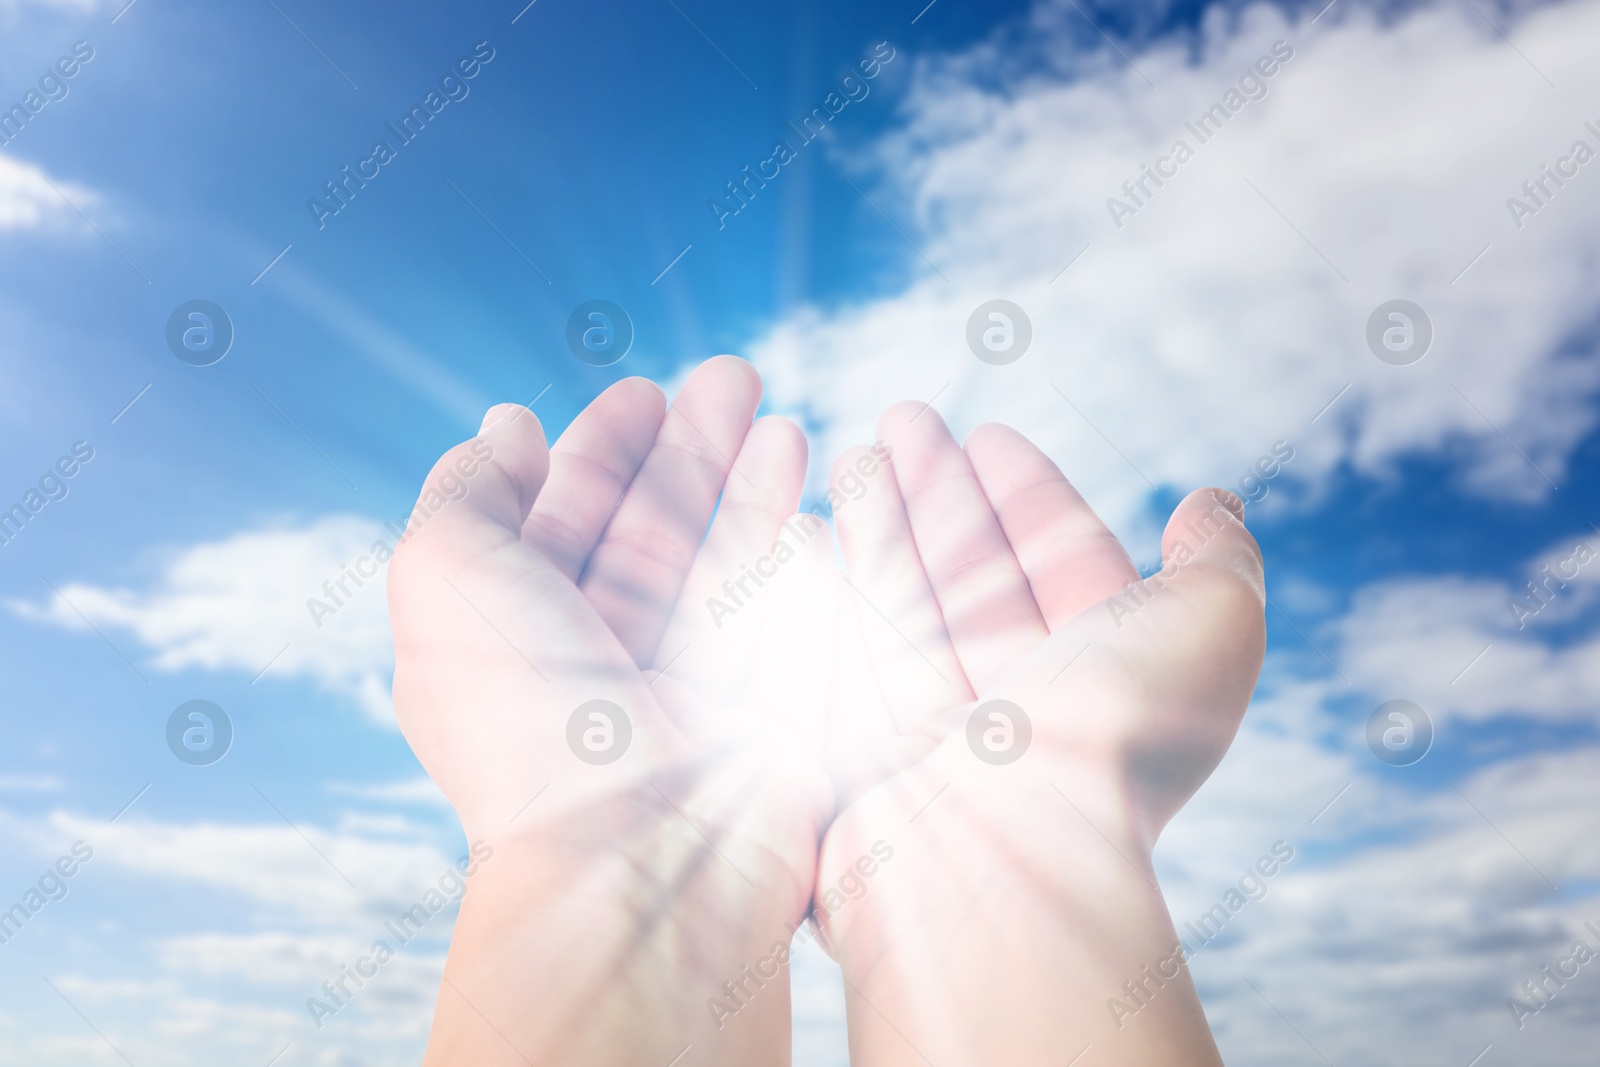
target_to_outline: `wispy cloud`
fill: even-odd
[[[1555,571],[1548,580],[1536,565],[1527,571],[1541,583],[1536,595],[1523,584],[1448,575],[1394,579],[1358,591],[1350,613],[1330,628],[1339,665],[1357,686],[1371,694],[1405,693],[1439,719],[1454,716],[1480,720],[1498,715],[1521,715],[1549,719],[1600,721],[1600,629],[1593,626],[1600,595],[1600,557],[1581,570],[1574,565],[1566,582]],[[1562,543],[1568,553],[1579,538]]]
[[[0,792],[44,793],[60,791],[65,783],[60,777],[53,775],[0,773]]]
[[[372,558],[374,545],[392,546],[396,538],[375,520],[338,514],[304,525],[255,530],[180,549],[147,587],[129,590],[70,581],[42,602],[12,600],[8,606],[21,617],[86,632],[87,625],[130,633],[153,654],[153,667],[168,672],[196,669],[247,671],[253,680],[302,676],[355,701],[378,722],[393,723],[387,684],[394,657],[387,617],[384,567]],[[366,578],[348,578],[346,568],[365,558]],[[328,615],[307,605],[313,598],[338,610]],[[344,583],[331,596],[324,583]]]
[[[389,803],[432,806],[448,806],[448,802],[443,793],[432,779],[424,775],[416,778],[389,782],[371,783],[330,782],[325,786],[330,793]]]
[[[0,232],[36,230],[77,220],[73,205],[83,211],[99,202],[99,197],[91,189],[68,181],[51,178],[42,168],[4,154],[0,154]]]
[[[1583,936],[1583,922],[1600,919],[1600,848],[1593,840],[1590,814],[1600,802],[1595,748],[1509,760],[1448,785],[1426,790],[1375,774],[1376,761],[1352,762],[1350,792],[1317,824],[1278,793],[1257,784],[1255,802],[1242,810],[1266,816],[1259,827],[1248,817],[1221,836],[1197,835],[1192,819],[1209,806],[1204,793],[1170,830],[1162,848],[1163,883],[1180,934],[1200,951],[1192,968],[1227,1062],[1254,1065],[1316,1058],[1246,983],[1254,981],[1331,1061],[1398,1064],[1430,1061],[1466,1063],[1489,1042],[1517,1061],[1575,1065],[1582,1062],[1580,1030],[1593,1034],[1592,1003],[1578,993],[1520,1032],[1505,1002]],[[1224,934],[1205,946],[1183,927],[1219,900],[1253,859],[1278,838],[1293,844],[1298,857],[1269,882],[1268,896],[1231,917]],[[1262,738],[1245,736],[1246,748]]]
[[[92,870],[114,869],[121,883],[180,881],[247,902],[284,928],[353,929],[388,917],[391,908],[407,906],[455,860],[434,844],[437,827],[413,822],[408,835],[376,834],[346,827],[324,828],[302,818],[292,825],[262,800],[263,822],[168,821],[131,815],[112,822],[60,810],[40,819],[22,819],[0,811],[0,834],[45,856],[60,851],[61,841],[84,840],[93,848]]]

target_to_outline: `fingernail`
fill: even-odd
[[[1209,492],[1216,500],[1227,508],[1242,522],[1245,514],[1245,505],[1242,499],[1230,491],[1218,488],[1210,488]]]
[[[506,420],[515,405],[507,404],[500,404],[492,407],[487,411],[481,424],[478,433],[483,434],[496,425]]]

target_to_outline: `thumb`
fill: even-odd
[[[440,625],[450,614],[441,611],[436,600],[439,577],[454,581],[486,560],[511,561],[502,550],[520,542],[521,527],[548,473],[549,456],[540,422],[524,407],[508,404],[491,408],[477,436],[448,450],[432,468],[393,552],[387,578],[390,613],[397,644],[412,636],[433,640],[451,627]],[[553,589],[558,583],[547,572],[553,568],[541,557],[531,552],[516,557],[519,567]],[[494,582],[501,591],[507,586],[503,568]]]
[[[1124,612],[1117,622],[1117,637],[1125,652],[1147,669],[1146,678],[1170,678],[1191,689],[1202,679],[1224,668],[1249,675],[1246,697],[1259,670],[1265,642],[1263,564],[1259,548],[1242,521],[1243,504],[1232,494],[1220,489],[1200,489],[1187,496],[1172,513],[1163,536],[1163,567],[1159,572],[1127,588]]]
[[[500,404],[489,409],[477,436],[448,450],[429,472],[408,526],[408,539],[426,540],[440,547],[477,547],[489,540],[520,539],[522,527],[549,472],[549,452],[541,424],[531,411],[518,404]]]
[[[1144,780],[1142,790],[1151,800],[1154,829],[1159,829],[1214,769],[1234,737],[1259,675],[1265,648],[1265,593],[1261,552],[1242,520],[1243,505],[1235,496],[1220,489],[1201,489],[1187,496],[1174,511],[1163,536],[1163,569],[1112,601],[1116,629],[1108,636],[1143,693],[1145,713],[1153,717],[1130,739],[1132,765]]]
[[[1190,557],[1208,567],[1222,570],[1254,588],[1263,605],[1265,598],[1262,557],[1257,543],[1244,524],[1245,507],[1243,501],[1231,492],[1216,487],[1193,491],[1175,509],[1163,533],[1163,573],[1171,566],[1188,566],[1179,562],[1179,557]]]

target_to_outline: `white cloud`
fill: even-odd
[[[333,934],[292,934],[280,931],[240,934],[208,933],[165,938],[156,946],[161,967],[172,973],[241,978],[263,984],[303,988],[314,994],[321,981],[370,950],[374,940],[386,936],[395,939],[379,926],[373,930],[351,930]],[[425,993],[436,987],[444,958],[442,951],[410,950],[397,956],[393,965],[385,968],[386,985],[392,983],[397,972],[410,972]]]
[[[337,514],[301,527],[273,527],[187,547],[170,560],[150,588],[137,591],[70,582],[42,604],[14,601],[9,606],[20,616],[85,630],[85,619],[97,627],[126,630],[154,653],[153,667],[168,672],[195,668],[245,671],[252,677],[271,665],[266,677],[303,677],[354,700],[378,722],[393,723],[387,679],[394,663],[382,566],[359,585],[345,577],[343,590],[328,591],[379,541],[391,546],[396,537],[373,519]],[[330,616],[307,606],[311,597],[337,608]]]
[[[434,806],[448,806],[448,801],[435,782],[425,775],[414,778],[391,782],[365,783],[329,782],[326,786],[328,792],[371,800],[400,804]]]
[[[1500,1059],[1578,1067],[1600,1033],[1591,991],[1575,993],[1518,1033],[1504,1001],[1570,945],[1588,919],[1600,921],[1600,840],[1594,836],[1592,813],[1600,803],[1600,750],[1589,745],[1515,758],[1449,778],[1432,763],[1399,770],[1382,765],[1367,751],[1361,729],[1364,716],[1337,711],[1348,688],[1336,678],[1305,682],[1286,675],[1283,659],[1273,659],[1264,686],[1223,764],[1164,834],[1157,851],[1157,868],[1178,933],[1194,947],[1198,939],[1184,925],[1203,916],[1278,839],[1288,842],[1297,853],[1267,884],[1267,899],[1247,904],[1229,919],[1222,936],[1201,947],[1192,967],[1226,1062],[1246,1065],[1320,1061],[1247,983],[1252,981],[1332,1063],[1466,1063],[1493,1041]]]
[[[1382,1064],[1467,1062],[1492,1041],[1502,1057],[1557,1065],[1582,1064],[1600,1031],[1591,989],[1575,988],[1519,1033],[1504,1002],[1545,964],[1553,964],[1579,936],[1596,946],[1581,924],[1600,919],[1600,902],[1592,888],[1600,874],[1600,850],[1590,814],[1600,802],[1600,751],[1587,748],[1558,754],[1534,756],[1490,768],[1459,782],[1470,803],[1450,787],[1423,794],[1377,783],[1364,773],[1343,803],[1366,812],[1335,809],[1329,825],[1359,826],[1368,815],[1382,818],[1392,841],[1352,848],[1329,860],[1307,853],[1292,824],[1306,821],[1281,815],[1282,836],[1297,844],[1300,854],[1271,881],[1268,898],[1238,911],[1217,941],[1201,949],[1193,969],[1228,1063],[1282,1063],[1310,1055],[1302,1042],[1245,982],[1251,981],[1332,1061]],[[1234,880],[1224,876],[1164,880],[1179,929],[1223,896]],[[1558,894],[1545,879],[1569,889]]]
[[[114,979],[110,980],[94,979],[76,975],[64,975],[54,981],[63,991],[80,995],[92,1001],[139,999],[153,999],[169,997],[179,993],[181,987],[169,980]]]
[[[135,1062],[204,1064],[263,1061],[292,1040],[303,1062],[396,1062],[417,1056],[424,1042],[454,917],[454,904],[443,907],[323,1030],[315,1027],[304,1001],[382,938],[395,939],[385,926],[436,888],[455,896],[456,882],[440,883],[459,857],[437,846],[438,828],[420,823],[372,825],[369,817],[341,815],[331,830],[301,819],[297,829],[280,821],[176,823],[128,814],[114,822],[62,812],[27,820],[0,811],[0,832],[10,852],[60,853],[63,841],[83,839],[95,850],[73,882],[72,908],[93,907],[92,884],[149,917],[165,911],[149,901],[195,902],[172,927],[141,925],[138,953],[85,966],[80,954],[115,948],[116,938],[87,941],[68,934],[69,949],[51,948],[52,979]],[[15,1026],[0,1026],[0,1062],[97,1063],[100,1052]],[[27,932],[34,939],[50,937],[48,926]],[[216,1058],[237,1045],[251,1050]]]
[[[1379,475],[1410,451],[1448,455],[1474,491],[1532,501],[1550,488],[1499,434],[1502,430],[1558,484],[1571,446],[1592,424],[1600,363],[1555,354],[1592,316],[1600,161],[1592,163],[1519,232],[1504,202],[1580,137],[1600,146],[1568,101],[1600,100],[1591,44],[1600,34],[1600,4],[1538,8],[1509,29],[1515,51],[1464,4],[1385,15],[1346,2],[1314,26],[1265,7],[1208,19],[1200,41],[1169,40],[1133,56],[1137,71],[1111,52],[1083,59],[1063,33],[1038,45],[1072,76],[1020,75],[996,86],[992,65],[966,56],[920,62],[903,109],[904,127],[852,165],[862,186],[949,281],[899,245],[913,280],[890,294],[832,309],[809,308],[777,324],[751,347],[776,407],[805,415],[823,430],[822,455],[864,438],[887,401],[933,398],[959,431],[986,420],[1007,420],[1043,444],[1123,531],[1133,523],[1149,489],[1105,438],[1155,484],[1231,483],[1278,438],[1298,451],[1284,477],[1316,483],[1342,462]],[[1436,328],[1431,352],[1410,368],[1380,363],[1362,339],[1370,312],[1395,296],[1421,303]],[[1032,349],[1009,367],[980,364],[965,344],[966,319],[980,303],[999,296],[1021,304],[1033,322]],[[1247,105],[1206,145],[1184,129],[1281,38],[1296,52],[1269,82],[1270,95]],[[1198,152],[1118,231],[1106,201],[1182,137]],[[863,203],[862,227],[899,241]],[[1312,418],[1349,384],[1352,388],[1313,426]],[[1086,245],[1091,247],[1066,275],[1051,281]],[[1562,87],[1559,99],[1529,61]]]
[[[1450,716],[1482,719],[1501,714],[1522,714],[1554,719],[1596,719],[1600,684],[1600,630],[1580,626],[1600,603],[1600,553],[1583,567],[1573,560],[1562,567],[1577,545],[1595,541],[1574,536],[1561,541],[1524,568],[1529,576],[1545,582],[1543,567],[1550,566],[1551,581],[1543,589],[1543,606],[1525,588],[1498,581],[1451,576],[1407,578],[1370,585],[1355,596],[1351,611],[1331,628],[1338,638],[1336,658],[1344,673],[1365,691],[1381,698],[1402,697],[1415,701],[1438,721]],[[1579,635],[1555,640],[1564,625],[1579,624]]]
[[[0,774],[0,792],[55,792],[63,788],[64,782],[59,776],[34,774]]]
[[[119,877],[177,881],[223,893],[254,905],[260,915],[323,930],[378,923],[419,900],[456,859],[429,842],[437,835],[433,827],[413,822],[407,827],[382,827],[378,833],[359,819],[328,830],[305,822],[230,823],[214,822],[174,823],[141,818],[134,812],[113,823],[59,811],[40,821],[22,820],[0,811],[0,830],[43,855],[56,856],[64,841],[85,840],[95,853],[84,868],[96,870],[115,868]]]
[[[32,230],[76,218],[71,206],[62,199],[63,195],[82,211],[97,203],[99,199],[93,191],[77,184],[58,180],[53,181],[41,168],[0,153],[0,232],[11,230]]]

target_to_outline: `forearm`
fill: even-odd
[[[514,1065],[611,1066],[624,1063],[702,1067],[724,1064],[788,1064],[790,1055],[790,1006],[787,967],[771,957],[803,913],[805,890],[757,847],[723,838],[714,849],[682,816],[633,832],[540,835],[535,844],[502,845],[478,873],[463,903],[440,992],[426,1063],[428,1067]]]
[[[846,976],[852,1061],[858,1067],[909,1067],[931,1063],[1004,1063],[1021,1067],[1066,1064],[1092,1045],[1095,1063],[1163,1067],[1209,1065],[1221,1063],[1150,866],[1148,849],[1116,810],[1087,801],[1105,790],[1074,791],[1068,782],[1041,779],[999,790],[994,772],[954,780],[932,805],[897,832],[876,831],[894,841],[896,857],[860,903],[839,914],[829,938]],[[830,837],[821,877],[827,880],[835,851],[847,856],[860,842]]]

